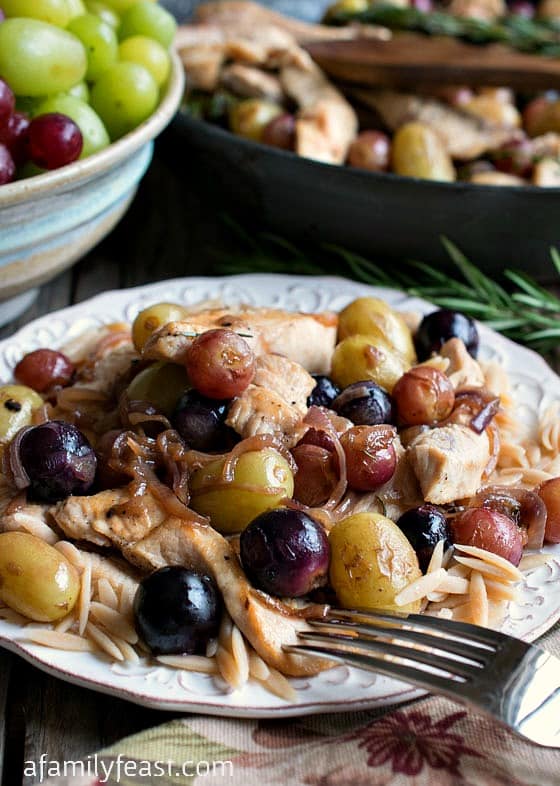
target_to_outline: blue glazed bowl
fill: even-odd
[[[0,325],[12,320],[33,301],[38,287],[74,263],[107,235],[125,213],[152,158],[153,140],[171,120],[182,98],[184,79],[183,69],[178,57],[174,54],[171,76],[156,112],[139,127],[99,153],[60,169],[0,187]]]

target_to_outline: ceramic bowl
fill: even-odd
[[[171,120],[177,109],[183,93],[184,76],[182,66],[177,56],[173,55],[172,70],[166,90],[156,111],[136,129],[100,152],[63,168],[0,187],[0,325],[18,316],[33,301],[38,287],[74,263],[107,235],[125,213],[150,162],[153,151],[153,140]]]

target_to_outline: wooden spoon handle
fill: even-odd
[[[479,46],[447,37],[431,37],[415,34],[401,33],[386,41],[365,38],[348,41],[321,41],[305,43],[305,47],[317,64],[331,77],[354,84],[409,88],[422,84],[437,84],[507,86],[517,90],[538,90],[560,88],[560,59],[521,53],[500,44]]]

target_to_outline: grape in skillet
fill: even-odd
[[[134,609],[136,627],[139,636],[154,654],[201,654],[205,652],[208,641],[217,635],[220,621],[221,601],[217,588],[211,578],[179,566],[169,566],[157,570],[141,582],[135,596]]]
[[[97,462],[95,452],[86,437],[73,425],[60,421],[50,421],[27,430],[21,438],[19,445],[19,460],[28,477],[31,496],[36,500],[47,502],[56,502],[74,494],[86,494],[94,481]]]
[[[276,596],[297,597],[305,595],[315,588],[323,584],[328,571],[330,554],[328,539],[323,527],[302,511],[286,508],[280,508],[263,513],[255,518],[242,533],[240,539],[240,556],[242,564],[249,578],[256,587]]]
[[[478,353],[479,341],[478,331],[473,320],[461,313],[446,309],[441,309],[424,316],[415,336],[416,349],[419,360],[428,359],[433,353],[437,353],[444,343],[450,339],[455,337],[462,340],[471,356],[476,358]]]

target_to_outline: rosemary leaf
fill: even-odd
[[[543,287],[526,273],[506,268],[503,273],[507,288],[487,275],[474,264],[448,239],[441,238],[456,272],[449,272],[420,261],[409,261],[398,264],[382,265],[339,246],[325,244],[308,252],[277,236],[263,233],[252,234],[240,228],[229,218],[227,222],[241,247],[230,256],[217,262],[218,271],[228,273],[256,272],[295,273],[314,275],[336,274],[349,276],[368,285],[393,288],[430,301],[437,306],[460,311],[481,321],[510,338],[545,354],[553,351],[560,346],[560,298]],[[560,277],[560,253],[555,249],[551,249],[552,270]]]

